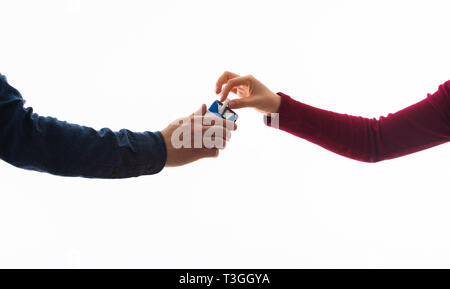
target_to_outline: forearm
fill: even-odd
[[[31,108],[24,108],[24,102],[17,90],[8,85],[5,80],[1,78],[0,95],[0,157],[5,161],[21,168],[36,170],[64,176],[77,176],[97,178],[123,178],[157,173],[164,167],[166,158],[164,139],[159,132],[153,133],[149,132],[137,133],[126,130],[115,132],[105,128],[98,131],[91,128],[63,122],[51,117],[41,117],[34,113]]]
[[[439,91],[418,103],[393,114],[377,119],[371,119],[332,112],[313,107],[294,100],[287,95],[281,94],[281,103],[279,111],[279,128],[285,131],[312,142],[338,154],[357,160],[367,162],[374,162],[398,157],[428,148],[448,141],[450,136],[450,129],[448,113],[449,96],[448,95],[447,84],[440,87]]]

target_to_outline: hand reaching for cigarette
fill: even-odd
[[[251,75],[241,77],[237,74],[226,71],[218,78],[216,85],[216,94],[221,93],[220,101],[228,101],[228,96],[231,91],[237,95],[238,95],[239,99],[234,99],[229,101],[228,106],[232,109],[237,109],[247,107],[252,107],[263,113],[273,113],[277,112],[280,105],[280,96],[271,91],[263,84]]]

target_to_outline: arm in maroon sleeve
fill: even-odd
[[[438,91],[419,102],[400,111],[378,119],[371,119],[328,111],[313,107],[294,100],[285,94],[279,93],[281,100],[279,111],[279,128],[285,131],[314,143],[340,155],[364,162],[375,162],[398,157],[429,148],[446,142],[450,140],[450,80],[439,87]],[[270,126],[275,121],[269,118],[266,123]]]

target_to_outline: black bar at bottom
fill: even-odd
[[[128,269],[124,270],[116,269],[109,270],[105,269],[74,269],[30,270],[0,270],[0,279],[3,284],[12,284],[16,286],[40,286],[60,288],[70,287],[91,288],[103,288],[111,286],[115,288],[245,288],[330,288],[338,287],[347,288],[376,288],[413,286],[425,286],[424,288],[440,287],[447,282],[447,270],[391,270],[361,269],[357,270],[333,269],[320,270],[316,269],[192,269]]]

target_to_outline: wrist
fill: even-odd
[[[268,114],[273,113],[277,113],[279,110],[281,103],[281,96],[275,93],[271,92],[270,99],[271,101],[270,106],[269,106],[267,111],[266,111]]]

